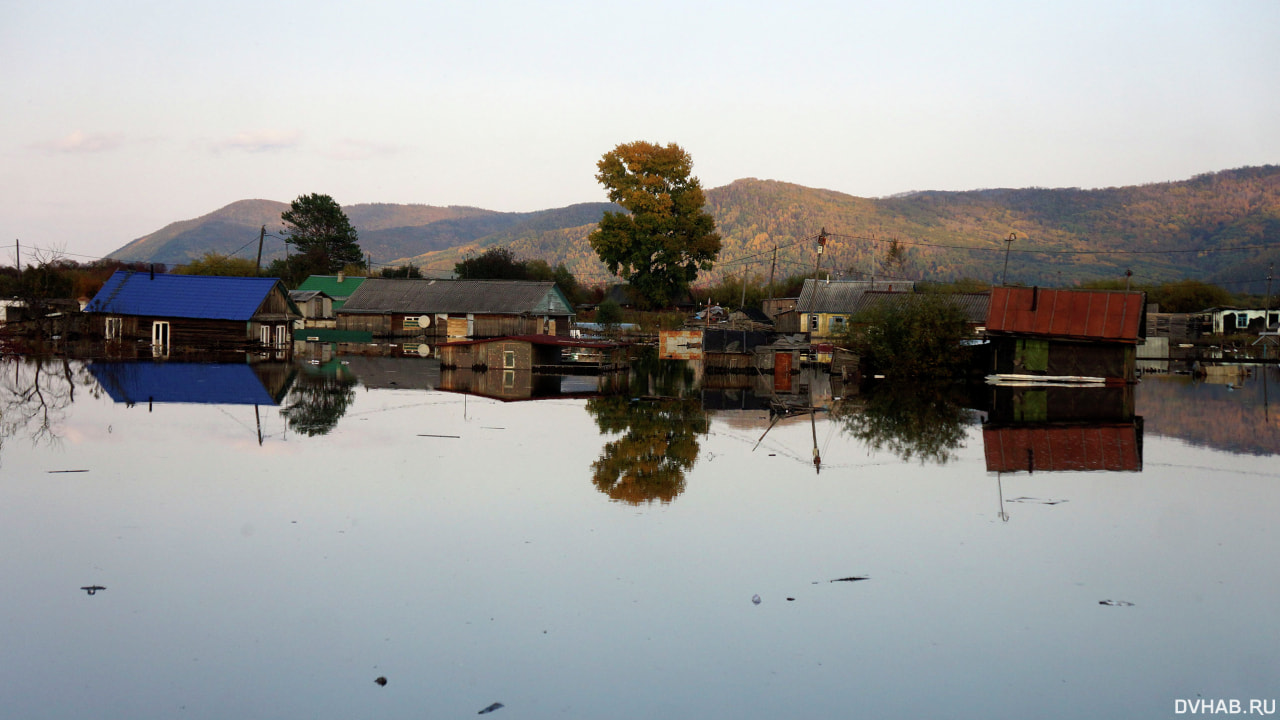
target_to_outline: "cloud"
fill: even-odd
[[[395,144],[372,142],[346,138],[337,141],[329,149],[326,154],[334,158],[344,160],[360,160],[396,154],[404,150],[404,146]]]
[[[78,154],[90,154],[113,150],[124,144],[124,137],[118,134],[90,134],[77,130],[62,138],[35,144],[35,148],[53,153]]]
[[[234,151],[254,153],[273,152],[294,148],[300,145],[302,136],[299,130],[257,130],[237,133],[231,137],[213,142],[211,146],[214,152]]]

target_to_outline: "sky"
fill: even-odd
[[[0,1],[0,249],[0,264],[13,264],[13,242],[79,259],[102,256],[172,222],[199,217],[237,200],[259,198],[286,202],[307,193],[327,193],[344,205],[375,202],[473,206],[500,211],[530,211],[607,199],[594,177],[600,156],[624,141],[675,142],[689,152],[705,189],[753,176],[873,198],[915,190],[964,190],[995,187],[1106,187],[1175,180],[1234,167],[1280,163],[1280,4],[1273,0],[1005,2],[666,2],[285,2]]]

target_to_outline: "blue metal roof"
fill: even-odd
[[[250,320],[279,280],[274,278],[263,278],[184,275],[163,273],[152,275],[146,272],[116,271],[86,307],[85,312],[141,316],[233,320]]]
[[[88,369],[114,402],[133,404],[150,402],[245,405],[278,405],[250,364],[240,363],[126,362],[95,362],[89,364]]]

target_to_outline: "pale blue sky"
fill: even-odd
[[[0,2],[0,241],[98,256],[173,221],[193,218],[246,197],[288,201],[303,193],[325,192],[344,204],[376,202],[472,205],[502,211],[533,210],[606,199],[594,179],[595,161],[615,144],[636,140],[678,143],[691,153],[705,188],[746,177],[770,178],[870,197],[921,189],[1045,186],[1101,187],[1181,179],[1219,169],[1280,162],[1280,2],[819,2],[364,2]]]

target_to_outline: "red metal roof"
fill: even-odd
[[[1142,292],[1094,290],[1064,290],[1016,287],[992,287],[986,327],[988,333],[1009,333],[1080,339],[1138,342],[1145,309],[1145,296]]]
[[[1084,471],[1142,471],[1142,462],[1138,430],[1133,423],[1084,427],[1026,427],[984,428],[983,435],[986,466],[989,472]]]

